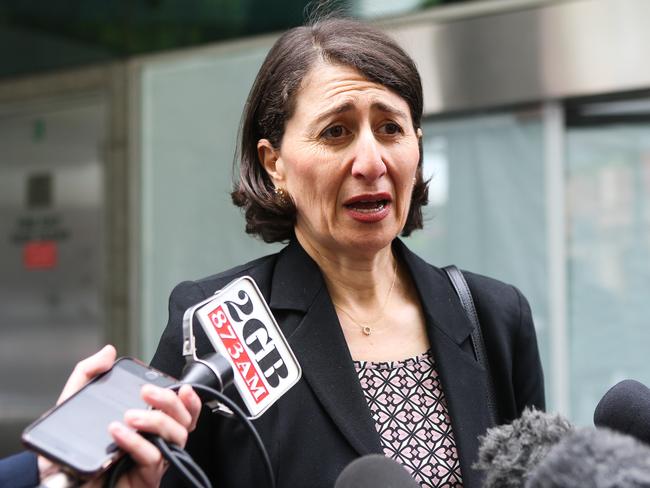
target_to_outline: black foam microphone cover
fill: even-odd
[[[410,475],[402,465],[395,461],[382,455],[375,454],[360,457],[348,465],[341,473],[337,479],[334,488],[419,488],[418,484]]]
[[[573,427],[570,422],[559,414],[551,414],[526,407],[520,417],[508,424],[500,425],[489,429],[484,436],[479,438],[480,444],[477,461],[474,465],[475,469],[483,472],[484,476],[483,488],[504,488],[523,487],[526,477],[558,442],[573,432]]]
[[[591,428],[581,429],[567,436],[550,450],[546,456],[527,476],[525,488],[650,488],[650,447],[634,438],[605,428]]]
[[[615,385],[605,394],[596,407],[594,414],[594,424],[599,427],[606,427],[619,432],[630,435],[645,443],[650,445],[650,389],[638,381],[632,380],[624,380]]]

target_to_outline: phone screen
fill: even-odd
[[[145,409],[149,406],[140,398],[140,391],[143,384],[149,383],[164,387],[174,384],[175,380],[131,358],[121,358],[116,362],[111,370],[92,381],[68,400],[56,407],[25,430],[23,440],[26,444],[55,461],[63,464],[80,474],[88,475],[99,472],[116,456],[117,448],[107,429],[112,420],[122,421],[124,412],[130,408]]]

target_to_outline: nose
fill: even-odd
[[[382,157],[381,146],[374,136],[371,130],[361,133],[354,147],[355,151],[352,167],[352,175],[356,178],[360,178],[369,181],[374,181],[386,174],[387,169]]]

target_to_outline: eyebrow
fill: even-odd
[[[408,119],[408,115],[403,111],[385,104],[382,102],[373,102],[372,107],[377,109],[380,111],[400,117]]]
[[[343,102],[343,103],[319,115],[309,126],[309,127],[313,129],[323,121],[333,116],[342,114],[354,110],[354,104],[351,102]],[[407,119],[408,115],[403,111],[390,106],[378,101],[372,103],[371,108],[376,109],[382,112]]]
[[[309,127],[313,129],[323,121],[335,115],[339,115],[354,110],[354,105],[350,102],[343,102],[343,103],[328,110],[319,115],[309,126]]]

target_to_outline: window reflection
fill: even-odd
[[[624,378],[632,378],[648,384],[650,380],[650,369],[647,362],[647,347],[650,337],[647,318],[650,314],[650,187],[650,122],[625,122],[623,113],[606,110],[598,112],[603,116],[617,116],[617,121],[603,124],[600,119],[593,118],[572,120],[567,133],[567,213],[568,243],[570,355],[573,415],[580,423],[589,424],[596,404],[608,388]],[[638,118],[638,106],[613,102],[620,107],[629,106]]]

